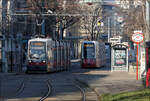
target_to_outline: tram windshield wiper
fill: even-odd
[[[35,59],[39,59],[40,58],[38,54],[33,54],[32,53],[31,58]]]

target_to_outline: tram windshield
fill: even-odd
[[[87,58],[94,58],[95,56],[95,50],[94,43],[84,43],[83,54],[84,52],[84,56],[85,60]]]
[[[46,46],[45,48],[46,44],[45,42],[32,42],[30,43],[29,52],[29,58],[32,59],[38,59],[45,60],[46,58]]]

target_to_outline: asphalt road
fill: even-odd
[[[87,69],[81,69],[80,64],[81,63],[77,61],[73,61],[69,71],[64,71],[46,74],[38,74],[40,73],[34,74],[20,74],[18,75],[10,73],[8,75],[3,73],[4,74],[0,73],[0,101],[96,101],[100,98],[101,94],[109,93],[111,94],[125,92],[137,90],[143,88],[141,80],[136,80],[136,76],[135,74],[131,74],[127,72],[111,72],[109,63],[106,67]]]
[[[98,101],[98,97],[94,91],[86,86],[87,85],[82,84],[76,80],[74,73],[78,71],[79,73],[83,71],[78,64],[74,64],[70,69],[69,71],[65,71],[52,73],[46,74],[18,74],[20,75],[12,74],[6,75],[1,74],[1,79],[2,77],[0,84],[1,84],[0,89],[0,93],[1,101]]]

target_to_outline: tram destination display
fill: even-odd
[[[43,42],[32,42],[31,45],[30,49],[44,49],[45,47],[45,43]]]

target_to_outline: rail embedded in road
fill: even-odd
[[[48,90],[48,91],[45,96],[44,96],[38,101],[44,101],[52,92],[52,86],[49,79],[47,81],[46,79]]]

